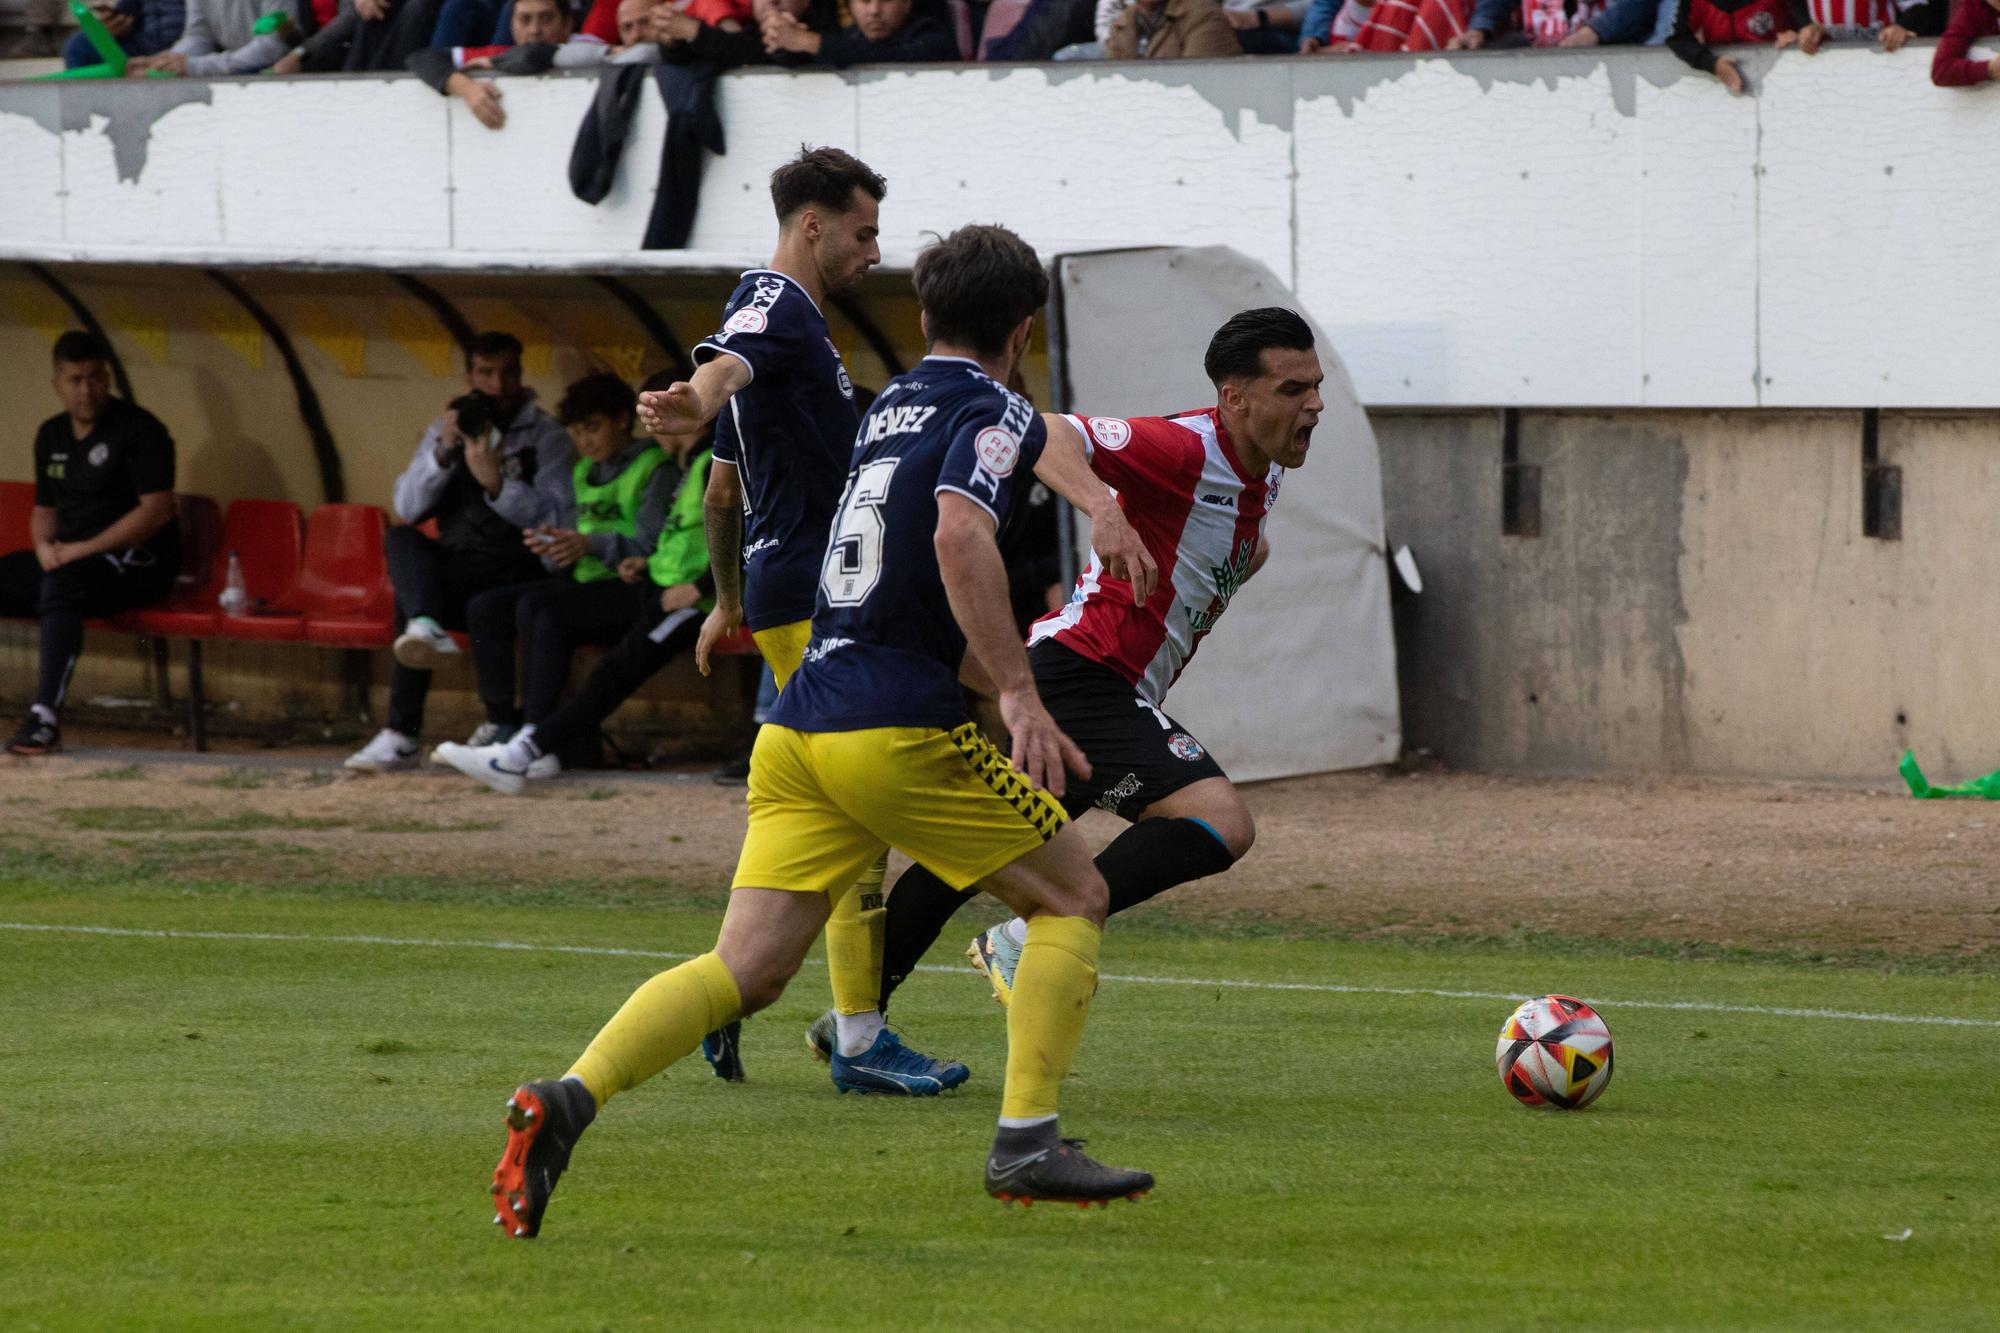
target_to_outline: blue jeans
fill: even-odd
[[[85,34],[80,31],[70,37],[62,49],[62,57],[66,70],[103,63],[101,56]],[[140,45],[133,35],[118,40],[118,45],[129,58],[154,53],[140,49]]]

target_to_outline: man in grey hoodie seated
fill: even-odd
[[[291,0],[187,0],[185,26],[178,41],[163,53],[129,60],[126,69],[127,77],[140,77],[152,72],[203,77],[253,74],[265,70],[284,56],[296,38],[291,25]]]

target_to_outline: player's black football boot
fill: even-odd
[[[1063,1138],[1054,1145],[1003,1159],[997,1152],[989,1157],[985,1170],[985,1191],[1004,1203],[1030,1206],[1037,1201],[1073,1203],[1086,1208],[1094,1202],[1106,1207],[1114,1198],[1137,1200],[1154,1188],[1154,1177],[1146,1171],[1104,1166],[1082,1153],[1083,1139]]]
[[[490,1188],[498,1207],[492,1221],[512,1238],[531,1239],[538,1235],[542,1217],[556,1184],[567,1167],[575,1143],[594,1118],[597,1106],[588,1090],[575,1081],[541,1080],[521,1085],[507,1103],[508,1138]]]
[[[25,756],[36,756],[49,754],[61,749],[59,728],[56,724],[42,720],[40,716],[31,712],[10,739],[6,747],[8,753]]]
[[[740,1054],[741,1023],[738,1019],[708,1034],[702,1039],[701,1052],[716,1077],[731,1082],[744,1082],[745,1073]]]

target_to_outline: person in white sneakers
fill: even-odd
[[[555,522],[567,498],[576,455],[565,427],[535,405],[533,392],[521,383],[521,343],[509,334],[488,331],[467,343],[466,392],[429,426],[393,492],[393,509],[404,526],[391,527],[385,539],[385,556],[396,599],[398,629],[386,727],[344,763],[351,770],[379,772],[415,767],[431,672],[440,661],[460,653],[449,631],[464,628],[466,601],[482,591],[550,576],[542,561],[522,543],[524,531]],[[477,729],[467,743],[482,746],[500,737],[489,723]],[[431,538],[415,525],[435,519],[438,536]]]

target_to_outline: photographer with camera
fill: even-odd
[[[466,389],[427,430],[393,491],[393,507],[402,524],[386,534],[385,555],[397,605],[398,632],[386,727],[345,763],[352,770],[382,772],[414,766],[431,671],[440,660],[460,652],[447,631],[466,628],[466,602],[481,592],[550,576],[542,561],[523,544],[523,532],[556,522],[568,503],[575,456],[568,431],[534,403],[534,394],[521,383],[521,343],[509,334],[487,331],[467,343]],[[484,744],[495,736],[487,725],[474,731],[470,744]],[[439,536],[430,538],[413,526],[435,518]]]

